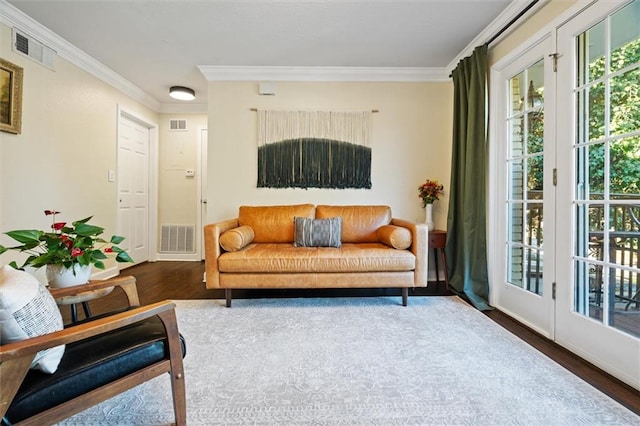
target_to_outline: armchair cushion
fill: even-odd
[[[33,276],[26,272],[14,269],[6,264],[0,271],[0,344],[10,343],[64,329],[61,314],[55,300],[46,288]],[[38,352],[33,361],[31,367],[50,374],[55,372],[64,353],[65,346],[61,345]]]
[[[165,329],[161,320],[156,316],[91,338],[68,344],[63,358],[56,373],[52,375],[45,375],[38,371],[33,370],[28,373],[10,407],[6,414],[7,419],[15,423],[57,405],[128,375],[154,363],[168,358],[168,349]],[[184,339],[180,335],[180,340],[183,357],[186,352]]]

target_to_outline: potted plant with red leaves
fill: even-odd
[[[61,212],[53,210],[44,210],[45,215],[52,217],[51,231],[33,230],[17,230],[4,233],[21,244],[11,247],[0,246],[0,254],[12,249],[29,255],[20,268],[14,261],[9,264],[17,269],[23,269],[28,266],[35,268],[47,266],[47,276],[52,286],[66,286],[58,281],[63,280],[67,277],[74,282],[66,285],[73,285],[86,283],[91,272],[91,267],[94,266],[99,269],[105,269],[104,260],[115,254],[115,262],[134,262],[127,252],[116,245],[123,241],[124,237],[114,235],[108,240],[101,238],[104,228],[87,223],[93,216],[72,222],[70,226],[65,222],[55,222],[55,216]]]

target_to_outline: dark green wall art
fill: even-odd
[[[287,188],[291,187],[304,188],[371,188],[371,148],[334,140],[305,138],[295,140],[287,140],[262,146],[258,150],[258,187]]]
[[[369,144],[370,111],[346,112],[311,111],[274,111],[258,110],[258,172],[257,187],[276,188],[333,188],[337,189],[354,188],[371,189],[371,148]]]

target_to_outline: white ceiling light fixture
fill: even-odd
[[[187,101],[194,100],[195,98],[195,91],[191,88],[180,86],[171,86],[169,92],[170,96],[175,99]]]

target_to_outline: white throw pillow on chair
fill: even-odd
[[[26,272],[15,269],[8,265],[4,265],[0,271],[0,344],[5,344],[61,330],[63,329],[63,322],[61,313],[52,295],[35,277]],[[41,351],[35,357],[31,367],[50,374],[55,372],[64,353],[65,345],[55,347]]]

